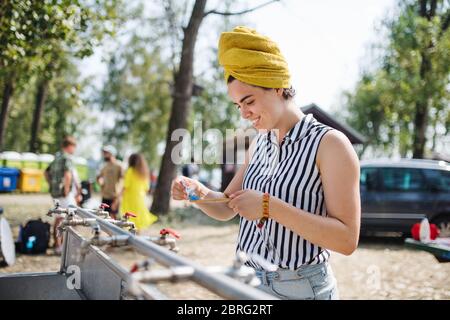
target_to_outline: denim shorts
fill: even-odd
[[[279,269],[275,271],[256,270],[256,274],[261,282],[259,289],[276,297],[281,299],[298,300],[338,300],[339,298],[336,281],[331,268],[328,262],[324,262],[316,265],[305,265],[296,270]]]

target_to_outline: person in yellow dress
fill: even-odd
[[[157,217],[149,211],[144,200],[149,189],[149,170],[145,159],[141,154],[135,153],[129,157],[128,164],[128,168],[125,173],[124,184],[122,192],[122,199],[120,209],[121,216],[127,212],[134,213],[137,217],[130,217],[129,220],[135,223],[135,226],[138,232],[140,232],[148,227],[158,219]]]

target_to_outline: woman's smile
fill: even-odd
[[[251,120],[252,122],[253,127],[257,127],[259,125],[261,118],[261,116],[260,116],[256,118]]]

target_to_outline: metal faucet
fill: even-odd
[[[104,209],[107,209],[111,207],[108,204],[102,203],[99,207],[98,209],[92,211],[96,214],[96,215],[103,218],[104,219],[109,219],[109,212]]]
[[[127,284],[125,288],[127,293],[139,299],[145,298],[143,296],[149,295],[151,299],[155,299],[155,291],[151,289],[149,293],[149,287],[142,286],[142,284],[147,283],[153,284],[162,281],[167,281],[176,282],[190,279],[195,271],[193,267],[187,266],[177,266],[166,269],[162,269],[150,270],[150,268],[156,261],[151,258],[134,264],[131,268],[126,283]]]
[[[92,218],[85,218],[79,219],[81,218],[75,218],[72,216],[67,216],[61,223],[58,227],[57,230],[57,236],[61,236],[61,233],[64,232],[67,226],[85,226],[90,227],[94,230],[99,229],[97,230],[101,230],[96,220]]]
[[[106,221],[119,227],[124,228],[129,228],[128,231],[133,234],[136,234],[136,230],[134,222],[128,220],[130,216],[131,217],[136,217],[136,215],[130,212],[126,212],[124,215],[124,218],[120,220],[115,220],[110,218],[106,219]]]
[[[60,204],[58,200],[54,200],[55,206],[54,208],[48,211],[47,216],[59,215],[64,217],[64,219],[57,228],[57,235],[59,238],[67,226],[80,226],[78,225],[87,226],[91,226],[96,223],[96,219],[83,219],[75,218],[76,214],[76,208],[64,208],[60,207]]]
[[[70,208],[62,208],[59,201],[55,199],[54,202],[55,207],[54,208],[49,210],[47,214],[47,216],[60,215],[64,216],[69,214],[72,216],[74,216],[74,209]]]
[[[260,281],[257,277],[254,269],[245,265],[249,257],[242,251],[238,251],[236,255],[235,259],[231,267],[223,269],[224,274],[241,281],[247,284],[252,286],[256,286],[260,285]]]
[[[112,247],[117,247],[124,246],[128,245],[129,236],[127,235],[100,236],[100,229],[98,224],[93,228],[94,232],[94,236],[88,240],[83,240],[78,251],[78,256],[77,261],[82,262],[88,252],[89,245],[100,246],[108,245]]]
[[[176,282],[187,281],[191,279],[195,272],[194,268],[187,266],[176,266],[165,269],[150,269],[154,261],[155,260],[150,259],[134,264],[130,270],[127,289],[128,293],[137,297],[142,296],[145,288],[142,284],[155,284],[162,281]],[[239,251],[237,254],[235,259],[230,267],[215,266],[205,268],[209,272],[219,274],[223,274],[254,287],[258,286],[261,282],[257,277],[254,269],[245,265],[245,263],[248,259],[248,256],[243,252]]]
[[[181,239],[181,235],[176,231],[172,229],[168,228],[165,228],[160,230],[160,236],[158,237],[144,237],[144,238],[153,242],[161,246],[168,246],[171,251],[177,252],[180,250],[177,246],[176,238],[177,239]],[[170,236],[168,235],[172,236],[174,237],[168,237]]]

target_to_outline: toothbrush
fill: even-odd
[[[223,198],[203,199],[196,195],[194,190],[189,187],[184,180],[180,180],[180,182],[185,189],[188,195],[189,201],[197,203],[216,203],[227,202],[231,200],[231,199],[227,197]]]
[[[188,195],[189,200],[192,201],[200,200],[200,197],[196,195],[194,190],[193,190],[186,184],[184,180],[180,180],[180,181]]]

